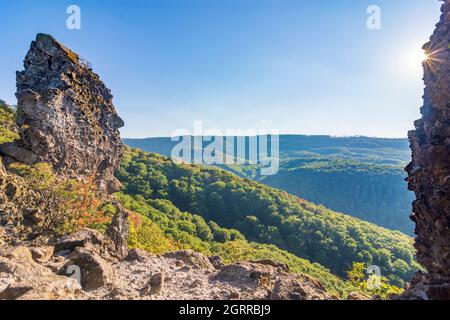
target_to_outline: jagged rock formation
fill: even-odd
[[[115,207],[120,211],[112,217],[112,221],[106,232],[107,235],[112,239],[115,253],[118,258],[123,258],[127,256],[129,252],[128,245],[129,225],[129,214],[123,208],[119,203],[115,203]]]
[[[154,255],[135,248],[123,259],[117,259],[112,240],[93,230],[86,229],[61,239],[55,246],[33,247],[17,246],[13,247],[5,246],[0,250],[0,299],[96,299],[103,300],[122,299],[149,300],[174,299],[178,300],[191,299],[197,300],[208,299],[260,299],[325,300],[332,299],[318,281],[305,276],[295,275],[287,271],[285,266],[272,261],[246,262],[229,265],[213,265],[206,256],[190,251],[181,251],[160,255]],[[2,237],[0,228],[0,243]]]
[[[120,183],[113,175],[122,158],[122,145],[118,129],[123,126],[123,122],[117,114],[112,103],[112,95],[99,78],[76,54],[63,46],[49,35],[38,34],[24,61],[25,70],[17,73],[17,94],[18,104],[16,113],[1,100],[0,105],[0,225],[6,227],[10,236],[9,243],[20,244],[31,241],[42,243],[53,238],[55,229],[49,226],[60,218],[63,225],[63,216],[69,216],[68,208],[60,201],[51,198],[49,190],[43,191],[28,185],[29,181],[14,172],[12,164],[16,163],[29,165],[41,162],[50,163],[57,175],[56,184],[62,185],[69,177],[84,182],[90,187],[92,181],[100,192],[96,196],[103,201],[108,197],[107,193],[111,193],[120,190]],[[122,256],[127,254],[126,246],[127,214],[120,209],[110,228],[118,254]]]
[[[450,0],[445,0],[442,9],[442,16],[429,42],[424,47],[429,57],[424,63],[424,77],[425,85],[424,104],[421,110],[422,118],[415,123],[416,130],[409,133],[413,157],[413,162],[407,166],[409,188],[416,193],[417,200],[414,202],[412,219],[416,224],[416,239],[417,259],[426,269],[428,273],[418,273],[412,283],[413,287],[406,295],[422,299],[450,299]]]
[[[36,161],[51,163],[60,176],[82,180],[92,179],[97,183],[100,190],[111,193],[120,189],[120,183],[113,175],[120,162],[122,154],[122,145],[118,129],[125,124],[117,114],[112,101],[113,96],[110,91],[101,81],[98,75],[92,72],[88,65],[81,60],[78,55],[66,48],[49,35],[39,34],[33,42],[24,62],[24,71],[17,73],[17,92],[20,133],[22,145],[37,156]]]

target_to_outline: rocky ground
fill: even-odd
[[[38,300],[42,299],[63,300],[71,299],[82,300],[88,299],[105,300],[169,300],[174,299],[178,300],[191,299],[195,300],[210,299],[268,299],[321,300],[332,299],[317,281],[310,278],[289,273],[287,266],[273,261],[245,262],[225,266],[218,257],[207,257],[192,251],[181,251],[160,255],[154,255],[138,249],[132,250],[122,259],[115,256],[113,241],[95,230],[84,229],[62,239],[53,246],[30,247],[22,246],[9,246],[4,242],[8,240],[7,232],[1,228],[2,247],[0,251],[0,299]]]

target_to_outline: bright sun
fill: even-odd
[[[422,51],[420,61],[421,59],[421,62],[427,61],[429,59],[429,55],[423,50],[420,51]]]
[[[398,74],[402,74],[409,77],[412,76],[416,77],[423,73],[423,62],[431,60],[431,57],[427,55],[425,51],[421,49],[420,45],[416,45],[414,46],[406,46],[399,50],[395,51],[394,56],[390,56],[390,60],[393,71]]]
[[[411,63],[417,64],[421,64],[429,58],[425,51],[421,49],[417,49],[412,55],[411,58]]]
[[[410,70],[422,70],[422,64],[423,62],[428,60],[429,56],[425,53],[425,51],[419,48],[415,48],[411,50],[403,53],[403,57],[399,58],[402,60],[402,65],[406,68]]]

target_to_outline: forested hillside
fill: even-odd
[[[389,165],[368,163],[337,159],[319,159],[315,161],[298,159],[284,163],[278,175],[258,177],[257,180],[273,187],[282,189],[290,193],[304,198],[315,203],[323,205],[336,211],[345,213],[390,229],[399,230],[409,235],[413,235],[413,223],[409,218],[414,195],[407,190],[407,184],[404,180],[405,176],[403,165]]]
[[[407,139],[390,139],[359,137],[346,137],[282,135],[280,139],[280,169],[277,175],[269,176],[258,176],[258,167],[253,165],[221,165],[220,167],[245,178],[249,178],[283,190],[317,204],[321,204],[335,211],[342,212],[393,230],[399,230],[409,235],[413,235],[413,223],[409,219],[413,194],[407,190],[404,167],[410,159],[409,145]],[[148,139],[123,139],[126,144],[147,151],[169,156],[175,143],[168,138],[150,138]]]
[[[414,251],[411,238],[399,232],[393,232],[313,204],[289,194],[250,180],[240,178],[223,170],[209,167],[175,164],[168,158],[134,149],[127,150],[125,158],[118,172],[118,177],[123,183],[125,188],[124,193],[141,196],[141,200],[153,200],[162,199],[171,201],[179,210],[199,215],[209,222],[213,222],[223,228],[236,229],[251,241],[275,245],[305,259],[318,263],[330,269],[334,273],[343,277],[355,261],[379,265],[383,274],[394,284],[401,286],[405,281],[409,281],[417,267],[414,258]],[[238,233],[230,232],[221,232],[214,235],[216,241],[227,241],[238,237]]]

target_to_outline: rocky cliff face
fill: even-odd
[[[416,224],[416,237],[417,260],[428,270],[427,274],[418,274],[413,282],[414,288],[411,292],[422,299],[450,299],[450,0],[445,0],[442,9],[442,16],[429,42],[424,47],[429,57],[424,63],[424,77],[425,85],[424,104],[421,110],[422,118],[415,123],[416,130],[409,133],[413,157],[413,161],[407,168],[409,176],[408,180],[410,190],[414,191],[417,199],[414,203],[412,219]]]
[[[120,162],[122,154],[122,145],[118,129],[125,125],[117,114],[112,101],[113,96],[110,91],[102,82],[97,74],[93,73],[89,66],[80,59],[78,55],[66,48],[49,35],[39,34],[33,42],[24,62],[24,71],[17,72],[17,93],[21,142],[25,148],[32,151],[37,157],[37,161],[51,163],[58,174],[64,177],[84,180],[92,178],[102,191],[112,192],[120,190],[120,184],[113,174]]]

